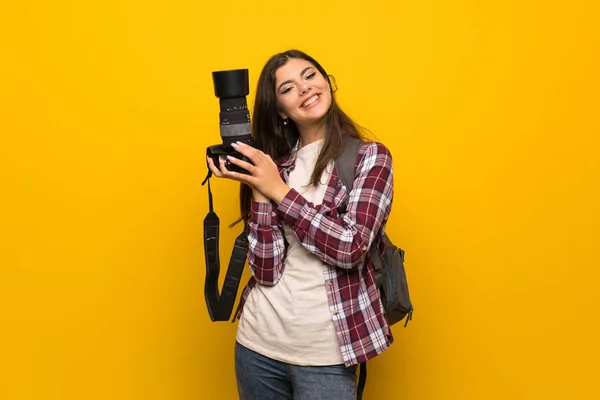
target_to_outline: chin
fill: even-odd
[[[326,117],[328,109],[328,108],[322,111],[313,116],[313,120],[314,119],[319,121]]]

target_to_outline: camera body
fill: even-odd
[[[213,71],[212,73],[215,96],[219,99],[220,109],[219,117],[220,123],[220,133],[223,143],[207,147],[207,156],[211,158],[215,166],[219,167],[221,158],[225,161],[226,168],[231,171],[248,174],[247,171],[233,164],[228,160],[227,156],[238,158],[250,163],[248,159],[234,149],[231,144],[239,141],[252,146],[255,144],[252,134],[251,122],[246,97],[249,93],[248,69]]]
[[[248,174],[248,171],[233,164],[229,160],[226,156],[231,156],[244,161],[251,163],[249,159],[236,151],[230,146],[220,145],[215,145],[207,147],[207,155],[212,159],[215,166],[219,169],[220,163],[220,159],[224,159],[224,164],[228,171],[236,172],[246,174]],[[246,144],[253,145],[253,141],[250,143]]]

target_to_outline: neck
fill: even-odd
[[[313,125],[307,126],[299,126],[299,146],[300,148],[312,143],[325,137],[326,130],[326,126],[325,119]]]

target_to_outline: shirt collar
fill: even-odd
[[[278,163],[282,169],[286,169],[294,165],[296,160],[298,148],[299,148],[299,140],[297,140],[295,144],[289,153],[281,158],[280,159]]]

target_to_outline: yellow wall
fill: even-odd
[[[395,159],[396,197],[388,232],[407,250],[407,265],[416,313],[410,328],[396,329],[393,349],[371,363],[367,399],[589,399],[600,394],[597,386],[598,332],[599,146],[599,6],[596,0],[548,1],[393,1],[348,5],[347,1],[312,2],[248,1],[53,1],[5,1],[0,8],[0,198],[1,242],[0,399],[53,399],[235,399],[232,351],[236,325],[209,321],[203,297],[202,221],[207,211],[204,154],[206,146],[218,143],[218,101],[214,98],[210,71],[220,68],[250,68],[251,100],[259,70],[272,53],[295,46],[315,56],[337,79],[339,100],[348,112],[390,147]],[[218,213],[225,224],[236,218],[236,184],[215,183]],[[228,257],[237,230],[223,229],[222,257]]]

